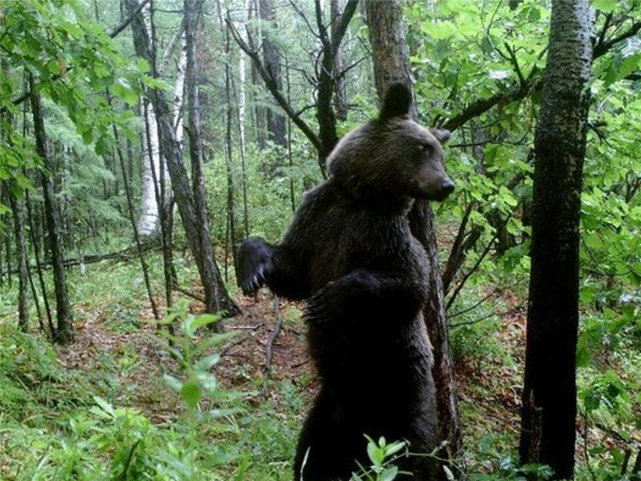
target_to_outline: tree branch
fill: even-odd
[[[342,42],[348,26],[352,19],[356,11],[358,4],[359,0],[349,0],[344,8],[343,12],[340,16],[340,21],[332,33],[332,37],[331,41],[333,50],[336,51],[339,47]]]
[[[451,131],[456,130],[473,118],[480,116],[500,104],[505,105],[525,98],[531,93],[540,89],[542,85],[542,79],[539,72],[535,67],[525,80],[519,84],[515,83],[506,89],[487,98],[477,100],[469,105],[460,112],[441,125]],[[595,60],[609,52],[612,48],[622,41],[627,39],[637,34],[641,29],[641,21],[634,23],[624,32],[606,41],[598,43],[594,48],[594,58]]]
[[[606,41],[600,41],[594,48],[594,57],[595,59],[603,55],[609,51],[613,47],[618,43],[631,37],[637,34],[641,29],[641,21],[632,23],[629,29],[617,36],[613,37]]]
[[[135,10],[129,18],[128,18],[119,25],[109,34],[109,38],[113,39],[125,29],[141,11],[146,5],[151,0],[142,0],[142,1]],[[15,106],[20,104],[26,100],[30,96],[30,91],[26,91],[11,102]],[[51,82],[54,82],[58,80],[62,77],[62,74],[57,74],[51,77]],[[65,73],[71,70],[73,67],[71,64],[67,69]],[[3,112],[7,109],[4,107],[0,110]]]
[[[321,142],[319,138],[310,127],[297,113],[292,107],[278,87],[275,81],[271,75],[265,68],[256,50],[243,39],[228,17],[225,21],[235,41],[238,45],[253,62],[265,84],[274,98],[292,121],[303,133],[309,140],[317,150],[321,150]]]

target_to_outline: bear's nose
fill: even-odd
[[[451,179],[447,178],[448,179],[443,180],[441,186],[441,188],[445,196],[447,196],[453,192],[455,188],[455,185]]]

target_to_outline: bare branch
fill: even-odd
[[[320,151],[321,147],[321,142],[319,138],[302,118],[298,116],[296,112],[289,103],[278,87],[275,81],[271,75],[265,68],[261,60],[257,50],[247,43],[241,36],[228,17],[225,21],[235,41],[238,45],[251,59],[258,71],[265,84],[274,98],[292,121],[303,133],[307,137],[314,147]]]
[[[613,47],[620,42],[629,38],[637,34],[641,29],[641,21],[632,24],[629,29],[619,35],[609,39],[610,40],[599,42],[594,48],[594,57],[595,59],[603,55],[609,51]]]
[[[109,37],[113,39],[114,38],[125,29],[126,29],[133,20],[142,10],[147,4],[151,0],[142,0],[130,16],[119,25],[110,33]]]
[[[320,39],[320,35],[315,31],[310,22],[303,11],[297,6],[295,1],[293,0],[289,0],[289,2],[291,6],[297,14],[301,17],[308,27],[310,31],[315,37]]]
[[[158,72],[159,75],[162,75],[167,70],[171,57],[182,37],[185,30],[185,23],[184,18],[178,29],[170,41],[166,48],[162,58]]]
[[[359,0],[349,0],[346,5],[343,12],[340,16],[340,20],[336,28],[332,33],[332,37],[331,41],[333,50],[336,51],[342,42],[348,26],[352,19],[356,11],[358,4]]]

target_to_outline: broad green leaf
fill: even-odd
[[[610,13],[616,10],[618,6],[618,0],[592,0],[592,4],[594,8],[604,13]]]
[[[196,381],[190,380],[183,384],[181,390],[181,394],[183,399],[189,408],[196,408],[198,404],[202,397],[202,391],[200,387]]]

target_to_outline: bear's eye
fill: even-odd
[[[429,154],[432,150],[432,149],[431,145],[427,144],[420,144],[418,145],[418,149],[421,153],[425,153]]]

